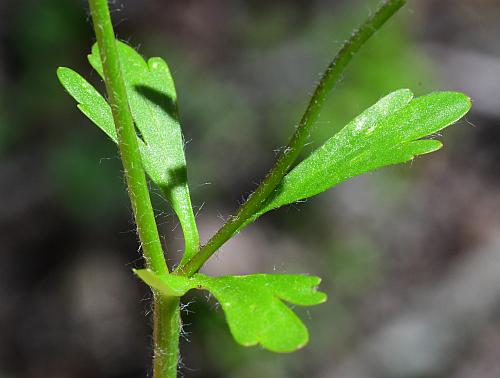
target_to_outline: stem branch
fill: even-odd
[[[308,138],[328,95],[339,80],[346,67],[352,58],[371,36],[398,10],[403,6],[406,0],[386,0],[381,3],[376,12],[361,25],[344,44],[324,73],[295,132],[275,164],[255,191],[239,209],[208,242],[205,246],[184,265],[176,269],[181,274],[190,276],[197,272],[202,266],[227,240],[231,238],[250,217],[259,211],[264,203],[281,181],[299,155]]]

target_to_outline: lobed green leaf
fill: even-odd
[[[416,156],[436,151],[442,147],[441,141],[427,139],[421,139],[436,133],[457,121],[467,113],[471,105],[470,99],[462,93],[454,92],[436,92],[413,99],[412,93],[407,88],[390,93],[357,117],[288,173],[272,195],[268,199],[262,209],[253,219],[272,209],[313,196],[355,176],[389,165],[403,163],[411,160]]]
[[[167,295],[181,296],[191,289],[202,289],[210,291],[221,305],[225,313],[230,330],[236,341],[242,345],[249,346],[259,344],[269,350],[277,352],[291,352],[302,347],[307,343],[309,338],[307,329],[302,322],[295,314],[283,301],[296,305],[307,306],[319,304],[326,300],[326,295],[316,290],[321,280],[317,277],[302,275],[258,274],[243,276],[233,276],[211,277],[201,274],[196,274],[190,278],[182,276],[170,275],[157,275],[147,269],[134,271],[141,279],[153,288]]]
[[[189,193],[184,145],[178,114],[177,97],[172,76],[166,63],[160,58],[151,58],[147,62],[131,47],[117,40],[117,46],[127,90],[131,110],[137,130],[143,165],[150,178],[162,191],[179,218],[186,242],[186,250],[182,261],[187,261],[199,248],[199,239]],[[58,68],[58,77],[62,84],[78,103],[78,107],[83,113],[117,143],[116,133],[110,107],[106,101],[88,82],[75,72],[67,68]],[[102,77],[103,73],[97,43],[88,58],[91,65]]]

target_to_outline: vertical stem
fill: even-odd
[[[179,357],[179,338],[181,325],[180,312],[180,299],[177,297],[171,297],[155,295],[155,310],[153,316],[153,335],[155,344],[154,353],[154,357],[153,378],[177,378],[177,368]]]
[[[167,273],[167,267],[165,262],[152,207],[144,171],[140,155],[134,123],[130,110],[124,81],[122,75],[113,29],[106,0],[89,0],[93,21],[101,58],[108,98],[112,111],[118,138],[118,142],[130,199],[140,240],[146,261],[149,267],[157,273],[162,274]]]
[[[90,8],[101,59],[103,65],[104,79],[117,133],[119,148],[130,199],[139,237],[147,267],[158,274],[168,274],[168,270],[165,260],[152,207],[144,170],[142,165],[133,118],[130,109],[125,84],[122,74],[113,28],[108,6],[107,0],[89,0]],[[154,378],[174,378],[177,374],[178,348],[178,341],[180,329],[179,304],[178,298],[172,298],[163,296],[158,293],[154,293],[154,330],[153,334],[154,342]]]

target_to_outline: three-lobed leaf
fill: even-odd
[[[252,220],[269,210],[313,196],[355,176],[389,165],[407,162],[417,156],[435,151],[443,147],[440,141],[429,139],[421,139],[429,136],[454,123],[467,113],[471,105],[470,99],[466,95],[456,92],[436,92],[413,99],[413,95],[407,88],[390,93],[357,117],[289,172]]]
[[[183,138],[178,118],[177,97],[172,76],[166,63],[160,58],[151,58],[147,62],[131,47],[117,40],[117,46],[126,86],[131,110],[138,133],[138,139],[143,165],[150,178],[162,191],[179,218],[186,242],[186,250],[182,261],[187,261],[198,249],[199,239],[189,193]],[[117,144],[117,137],[110,106],[102,96],[82,77],[71,69],[62,67],[58,69],[58,76],[61,83],[78,103],[78,108]],[[103,77],[102,66],[97,44],[94,44],[89,60],[94,69]]]
[[[321,280],[317,277],[303,275],[269,274],[258,274],[243,276],[233,276],[211,277],[201,274],[196,274],[190,278],[176,275],[156,275],[152,271],[144,269],[135,271],[141,279],[153,288],[167,295],[176,296],[181,296],[191,289],[199,289],[208,290],[219,302],[225,313],[230,330],[236,341],[242,345],[249,346],[259,344],[269,350],[277,352],[290,352],[302,347],[308,342],[308,330],[295,314],[283,301],[296,305],[307,306],[319,304],[326,300],[326,295],[316,290]]]

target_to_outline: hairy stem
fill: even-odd
[[[361,25],[344,44],[324,73],[295,132],[275,164],[255,191],[239,209],[208,242],[205,246],[184,265],[180,266],[176,272],[185,275],[190,276],[199,270],[202,266],[227,240],[231,238],[250,217],[259,211],[263,204],[281,181],[299,155],[310,135],[316,121],[328,95],[341,77],[344,70],[355,54],[374,33],[398,10],[403,6],[406,0],[387,0],[382,2],[376,12]]]
[[[155,296],[155,308],[153,322],[153,336],[155,341],[154,356],[153,378],[177,378],[177,368],[179,357],[179,338],[181,326],[180,311],[180,299],[177,297],[158,296]]]
[[[116,42],[109,11],[107,0],[89,0],[91,13],[103,68],[105,85],[117,132],[119,148],[130,199],[139,237],[147,267],[158,274],[168,274],[168,269],[165,261],[152,206],[144,170],[142,165],[133,118],[131,113],[116,46]],[[180,324],[178,305],[178,299],[165,297],[155,292],[154,302],[154,377],[169,378],[176,377],[178,352],[178,339]]]
[[[113,30],[106,0],[89,0],[95,32],[103,65],[104,79],[118,138],[118,142],[130,199],[139,237],[148,267],[160,274],[166,273],[167,269],[154,216],[144,171],[140,155],[134,123],[128,101],[125,84],[123,79]]]

